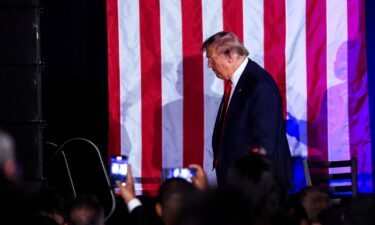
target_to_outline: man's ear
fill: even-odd
[[[162,217],[162,208],[160,203],[156,203],[155,208],[156,212],[159,217]]]
[[[229,63],[233,63],[234,59],[234,55],[231,53],[227,54],[225,54],[225,56],[227,60]]]

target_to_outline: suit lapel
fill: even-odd
[[[245,89],[245,87],[244,87],[248,81],[247,80],[248,75],[249,77],[249,72],[251,64],[251,62],[250,58],[244,70],[239,79],[232,96],[228,107],[228,110],[226,118],[226,124],[233,114],[234,110],[240,105],[241,97],[242,94]],[[224,133],[225,131],[226,130],[224,126]]]
[[[218,111],[214,128],[212,139],[212,144],[214,156],[214,160],[216,158],[218,149],[219,147],[218,139],[220,138],[219,126],[223,111],[222,113],[222,111],[224,103],[224,97],[223,95]]]
[[[236,86],[230,101],[228,108],[227,114],[225,120],[225,124],[231,123],[230,122],[231,118],[233,115],[233,113],[240,104],[241,98],[242,93],[244,92],[246,83],[248,82],[248,76],[250,76],[251,72],[251,62],[250,58]],[[214,155],[214,161],[217,157],[217,156],[220,146],[218,139],[220,139],[219,125],[223,115],[224,96],[223,96],[218,112],[216,120],[213,134],[212,139],[212,143]],[[223,136],[224,138],[226,131],[227,127],[228,126],[224,125]]]

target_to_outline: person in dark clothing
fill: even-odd
[[[245,154],[232,165],[228,172],[228,175],[226,179],[225,186],[227,186],[236,192],[240,193],[250,204],[250,208],[254,210],[257,220],[262,221],[266,224],[279,224],[280,221],[286,219],[287,212],[285,211],[288,198],[287,191],[280,178],[279,172],[270,159],[266,156],[250,151],[246,154]]]
[[[69,224],[72,225],[104,225],[104,210],[102,206],[95,196],[87,195],[81,197],[77,199],[73,202],[69,212]]]
[[[29,224],[32,216],[31,199],[30,195],[24,191],[24,186],[20,177],[17,165],[15,148],[15,144],[13,139],[10,134],[5,131],[0,129],[0,198],[0,209],[1,207],[0,224],[3,225],[16,225]]]
[[[202,174],[193,178],[194,182],[198,187],[195,186],[187,181],[180,178],[167,179],[159,188],[155,210],[157,214],[163,221],[165,225],[175,225],[181,213],[186,207],[190,205],[192,199],[197,195],[199,188],[206,188],[206,177],[203,170],[198,165],[192,165],[192,168],[199,170]],[[125,186],[120,183],[118,185],[121,195],[128,207],[132,224],[137,225],[156,224],[151,221],[150,215],[147,215],[142,204],[136,196],[134,186],[132,174],[130,165],[128,165],[128,173]]]
[[[157,199],[158,199],[156,206],[155,206],[157,214],[161,217],[165,224],[166,225],[175,225],[180,216],[181,212],[182,212],[190,205],[192,201],[197,195],[197,189],[190,183],[183,179],[179,178],[172,178],[174,179],[169,179],[164,182],[159,189],[158,195]]]
[[[216,170],[217,179],[219,186],[223,183],[230,167],[237,160],[247,151],[255,147],[261,147],[265,149],[267,154],[277,168],[280,173],[283,185],[293,190],[293,176],[291,155],[286,135],[285,122],[283,116],[283,111],[281,95],[276,83],[271,75],[248,57],[249,53],[235,34],[231,32],[219,32],[206,39],[202,46],[202,50],[205,50],[209,68],[213,70],[218,78],[225,81],[225,92],[217,114],[212,140],[214,159],[213,165]]]

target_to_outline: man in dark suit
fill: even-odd
[[[293,187],[292,182],[293,178],[290,151],[286,137],[285,122],[283,118],[281,96],[278,87],[270,74],[250,59],[248,57],[249,53],[234,33],[228,32],[219,32],[207,39],[202,46],[202,50],[206,50],[206,56],[208,60],[208,67],[212,69],[218,78],[225,80],[225,93],[219,109],[213,134],[214,168],[215,168],[219,185],[223,184],[228,170],[232,164],[247,152],[254,148],[258,148],[265,149],[267,155],[273,162],[277,168],[286,187]]]

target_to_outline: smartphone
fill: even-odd
[[[110,159],[110,173],[111,187],[116,190],[118,190],[117,184],[115,183],[120,182],[121,182],[122,186],[126,184],[127,171],[128,167],[128,160],[127,156],[119,155],[116,156],[111,156]]]
[[[186,168],[164,168],[162,171],[162,178],[163,182],[168,179],[175,178],[181,178],[187,180],[188,182],[192,182],[192,180],[191,178],[197,174],[196,169]]]

